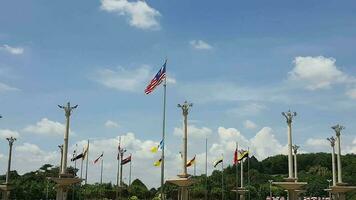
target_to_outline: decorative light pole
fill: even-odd
[[[184,118],[183,133],[183,175],[182,173],[181,177],[186,178],[190,176],[187,173],[187,165],[186,167],[187,159],[187,118],[189,111],[189,107],[190,109],[193,105],[192,103],[188,103],[186,100],[183,105],[179,104],[178,103],[178,107],[182,109],[182,113]]]
[[[293,165],[292,148],[292,122],[294,117],[298,115],[297,114],[296,112],[291,112],[290,110],[287,112],[282,112],[282,114],[286,119],[286,120],[288,127],[288,167],[289,175],[288,179],[294,179],[293,174]]]
[[[297,182],[298,177],[297,174],[297,154],[299,147],[298,145],[293,145],[295,146],[292,146],[294,154],[294,168],[295,172],[294,170],[294,175]]]
[[[333,186],[337,185],[336,184],[336,174],[335,159],[335,143],[336,139],[333,137],[327,138],[328,142],[329,141],[332,148],[332,178]]]
[[[68,102],[66,106],[63,106],[59,105],[57,106],[65,111],[66,123],[66,128],[64,136],[64,140],[63,153],[62,157],[63,161],[61,168],[61,173],[62,175],[66,174],[67,166],[67,162],[68,146],[69,130],[70,116],[73,110],[78,107],[78,105],[72,106],[70,106],[70,102]]]
[[[10,138],[5,138],[8,140],[9,146],[9,152],[8,163],[8,167],[6,177],[6,182],[4,183],[8,184],[10,180],[10,173],[11,167],[12,151],[13,144],[16,140],[17,139],[11,136]]]
[[[189,111],[189,110],[193,105],[192,103],[188,103],[186,100],[182,105],[178,103],[178,107],[182,109],[182,113],[184,118],[183,123],[184,121],[183,130],[184,130],[183,135],[183,172],[181,175],[177,175],[181,178],[187,178],[190,176],[187,172],[187,165],[186,167],[187,159],[187,128],[188,124],[187,122],[187,118]],[[189,196],[188,195],[188,191],[187,187],[181,187],[181,199],[184,200],[188,200]]]
[[[341,130],[345,129],[345,127],[338,124],[330,128],[334,129],[335,133],[336,133],[337,141],[338,152],[337,156],[337,160],[338,176],[338,181],[336,182],[341,183],[342,183],[342,174],[341,157],[341,137],[340,139]]]
[[[58,145],[58,147],[60,150],[61,156],[60,165],[59,172],[59,176],[60,176],[63,163],[63,143],[62,145]]]
[[[268,180],[270,184],[270,199],[272,200],[272,186],[273,180]]]

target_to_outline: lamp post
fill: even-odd
[[[288,127],[288,168],[289,174],[288,179],[294,179],[293,174],[293,164],[292,147],[292,126],[293,118],[297,116],[297,113],[295,112],[291,112],[290,110],[287,112],[282,112],[282,114],[286,119],[286,120]]]
[[[268,180],[270,184],[270,199],[272,200],[272,186],[273,180]]]
[[[6,182],[4,183],[8,184],[10,180],[10,173],[11,167],[12,151],[13,144],[16,140],[16,138],[15,138],[11,136],[12,137],[6,138],[8,140],[9,146],[9,152],[8,163],[8,167],[6,177]]]
[[[341,157],[341,137],[340,139],[341,130],[345,129],[345,127],[338,124],[330,128],[334,129],[335,133],[336,133],[337,141],[338,152],[337,156],[337,160],[338,176],[338,181],[336,182],[341,183],[342,183],[342,174]]]
[[[330,179],[327,180],[329,188],[331,187],[331,184],[332,180]],[[331,192],[329,190],[329,199],[331,200]]]
[[[58,145],[58,147],[60,150],[61,156],[60,165],[59,172],[59,176],[60,176],[63,163],[63,143],[62,145]]]
[[[187,129],[188,124],[187,122],[187,118],[189,111],[189,110],[193,105],[192,103],[188,103],[186,100],[182,105],[178,103],[178,107],[182,109],[183,119],[183,131],[184,129],[183,136],[183,166],[183,172],[179,177],[183,178],[187,178],[190,176],[187,172],[187,165],[186,167],[187,159],[187,134],[188,136]],[[181,194],[182,200],[188,200],[188,192],[187,187],[182,187],[181,190]]]
[[[66,106],[63,106],[59,105],[57,106],[65,111],[66,123],[66,127],[64,137],[64,142],[62,159],[63,161],[61,168],[61,174],[66,174],[67,170],[67,162],[68,146],[69,134],[69,130],[70,116],[73,110],[78,107],[78,105],[72,106],[70,106],[70,102],[68,102]]]
[[[182,177],[186,178],[190,175],[187,174],[187,165],[186,167],[187,159],[187,118],[189,111],[189,107],[190,109],[193,105],[192,103],[188,103],[186,100],[183,105],[179,104],[178,103],[178,107],[182,109],[182,113],[184,118],[183,121],[184,125],[183,126],[184,133],[183,131],[183,172]]]
[[[337,185],[336,184],[336,174],[335,159],[335,143],[336,139],[333,137],[327,138],[328,142],[329,141],[332,148],[332,178],[333,186]]]
[[[294,154],[294,171],[295,169],[294,173],[296,181],[297,181],[298,178],[297,173],[297,152],[299,148],[299,146],[297,145],[293,145],[295,146],[292,146]]]

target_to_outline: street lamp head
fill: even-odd
[[[273,182],[273,180],[268,180],[268,182],[272,184]]]
[[[16,137],[15,139],[12,135],[11,137],[5,139],[8,140],[9,144],[12,145],[12,143],[16,141]]]
[[[294,154],[297,154],[297,152],[300,147],[301,146],[295,145],[292,146],[292,147],[294,151]]]
[[[335,145],[335,143],[336,139],[332,136],[332,137],[326,139],[330,142],[330,143],[333,148]]]
[[[334,130],[336,134],[336,136],[340,136],[341,132],[341,130],[344,130],[346,128],[343,126],[338,124],[336,125],[331,127],[333,130],[334,128]]]

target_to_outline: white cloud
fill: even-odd
[[[336,60],[333,58],[328,58],[321,56],[316,57],[296,57],[294,61],[295,66],[294,66],[293,70],[289,72],[289,80],[293,81],[297,81],[305,86],[308,90],[313,90],[329,88],[334,84],[341,83],[353,82],[353,78],[350,77],[338,69],[338,68],[335,64]]]
[[[151,7],[144,1],[139,1],[117,0],[101,0],[101,9],[108,12],[113,13],[124,16],[127,16],[129,20],[129,24],[137,28],[144,29],[156,30],[160,28],[160,25],[157,19],[161,15],[158,11]]]
[[[244,127],[247,129],[253,129],[257,128],[257,126],[253,121],[249,120],[245,120],[244,123]]]
[[[229,114],[237,115],[242,116],[251,116],[260,114],[263,111],[267,109],[267,107],[266,106],[259,103],[249,103],[247,104],[241,106],[241,107],[229,109],[227,112]]]
[[[14,87],[12,87],[4,83],[1,83],[0,81],[0,92],[13,91],[19,91],[19,89]]]
[[[42,118],[41,120],[34,125],[30,125],[24,128],[23,131],[41,135],[52,136],[63,136],[65,131],[65,125],[59,122],[52,121],[46,118]],[[70,133],[70,134],[74,134],[71,130]]]
[[[135,69],[130,70],[128,69],[121,68],[121,67],[116,70],[106,69],[98,70],[94,78],[94,80],[107,87],[121,91],[136,92],[141,90],[143,94],[144,86],[148,82],[151,76],[151,72],[147,66],[142,66],[142,67]]]
[[[251,144],[251,152],[255,154],[258,159],[263,159],[269,156],[275,155],[278,154],[286,154],[287,150],[287,147],[282,145],[281,144],[275,137],[273,133],[273,130],[269,127],[264,127],[250,140]]]
[[[211,50],[213,47],[211,45],[206,42],[202,40],[192,40],[188,43],[194,48],[200,50]]]
[[[307,145],[314,148],[318,148],[323,147],[321,148],[328,147],[329,147],[329,144],[327,140],[325,139],[310,138],[306,141],[306,145]]]
[[[0,45],[0,50],[2,50],[14,55],[18,55],[23,54],[24,50],[24,48],[20,47],[13,47],[6,44],[5,44],[1,46]]]
[[[202,128],[197,127],[194,125],[188,125],[188,137],[196,138],[201,139],[201,138],[205,138],[212,134],[212,130],[206,127],[200,127]],[[173,134],[177,136],[181,136],[183,135],[183,131],[182,128],[174,128],[174,130]]]
[[[110,128],[115,128],[119,127],[119,124],[116,122],[109,120],[108,119],[105,123],[105,127]]]
[[[352,88],[352,89],[347,90],[346,95],[352,99],[355,99],[356,101],[356,88]]]
[[[0,137],[1,139],[5,139],[11,137],[19,138],[20,136],[20,134],[16,131],[11,130],[7,129],[0,129]]]

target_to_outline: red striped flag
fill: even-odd
[[[166,77],[166,67],[167,59],[161,68],[157,73],[155,76],[148,85],[145,90],[145,94],[150,94],[156,87],[162,83],[162,82]]]

